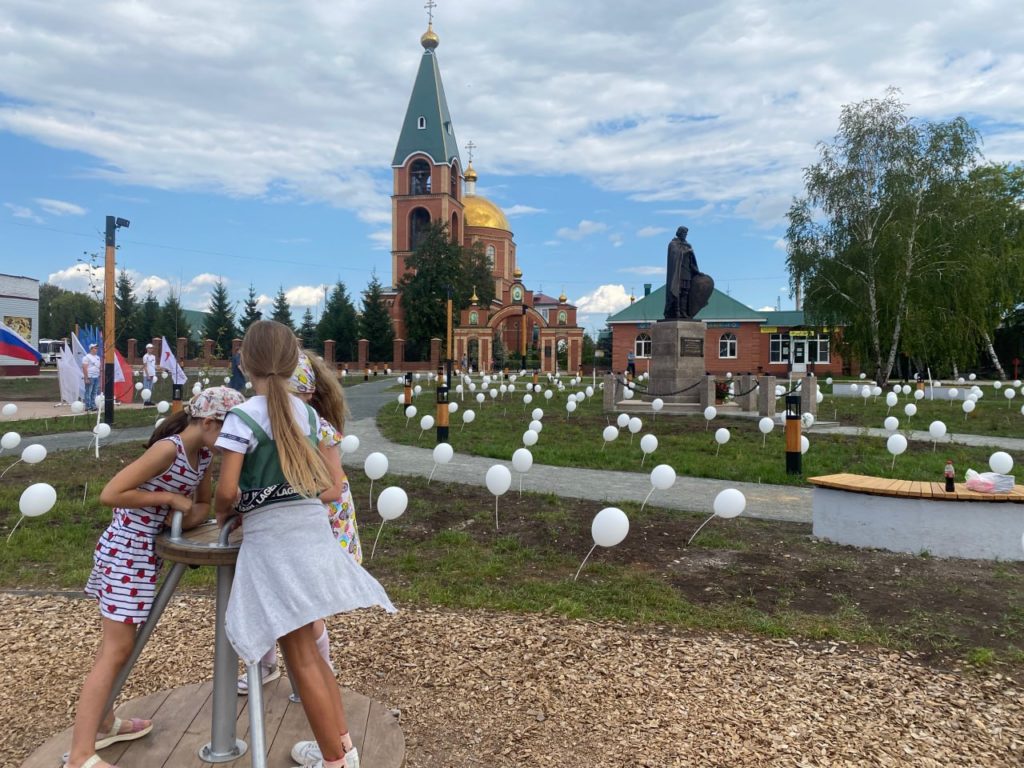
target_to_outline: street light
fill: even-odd
[[[107,215],[105,235],[104,286],[105,295],[104,300],[105,310],[104,335],[104,422],[112,426],[114,419],[115,312],[115,299],[114,294],[115,272],[116,230],[120,228],[129,228],[130,222],[126,219]]]

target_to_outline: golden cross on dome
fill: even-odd
[[[428,24],[432,24],[433,10],[437,4],[434,0],[428,0],[423,7],[428,10]]]
[[[471,139],[465,146],[467,150],[469,159],[469,163],[472,163],[473,157],[473,151],[476,147],[476,146]]]

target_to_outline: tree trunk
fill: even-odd
[[[994,349],[991,339],[987,331],[983,336],[985,347],[988,354],[993,365],[996,369],[1001,380],[1006,378],[1005,372]]]

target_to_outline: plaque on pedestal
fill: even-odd
[[[667,402],[700,404],[701,400],[701,388],[699,384],[705,377],[706,371],[704,357],[705,323],[699,320],[666,319],[658,322],[652,327],[652,348],[648,391],[651,396],[659,397]]]

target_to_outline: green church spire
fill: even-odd
[[[461,160],[435,52],[440,41],[430,24],[421,39],[424,50],[393,160],[393,167],[400,167],[412,153],[421,152],[428,154],[436,164],[448,164],[454,159]]]

